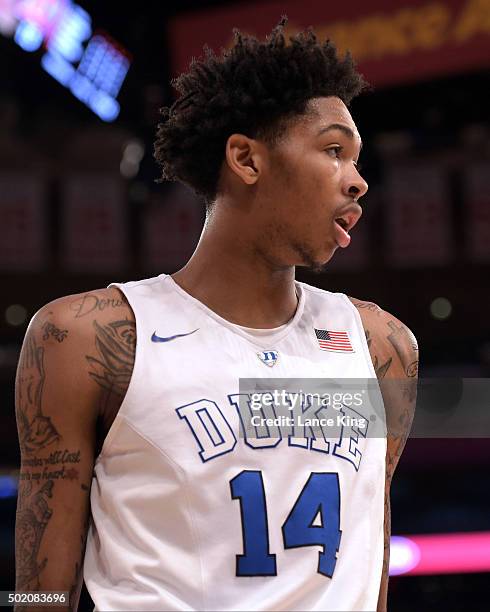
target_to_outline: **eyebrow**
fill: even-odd
[[[338,123],[334,123],[320,129],[317,135],[319,136],[331,130],[338,130],[345,134],[349,139],[354,140],[355,136],[353,130],[349,127],[343,124]],[[360,147],[361,151],[363,144],[361,140]]]

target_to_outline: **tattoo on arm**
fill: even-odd
[[[28,337],[19,364],[16,392],[16,410],[21,450],[25,453],[31,453],[39,450],[60,439],[60,435],[49,417],[44,416],[42,410],[42,398],[45,379],[44,360],[44,347],[38,346],[33,338]]]
[[[379,364],[378,357],[377,355],[372,356],[373,364],[376,375],[379,380],[385,377],[392,363],[392,359],[391,357],[383,364]],[[369,329],[365,329],[365,334],[367,343],[370,350],[371,348],[372,340]]]
[[[414,359],[417,355],[418,348],[415,338],[409,329],[401,324],[389,319],[381,346],[383,355],[377,351],[377,338],[371,336],[369,329],[365,329],[366,340],[387,409],[387,423],[388,445],[386,457],[384,515],[384,548],[382,576],[377,608],[378,612],[386,612],[387,601],[391,528],[390,487],[395,468],[404,449],[412,424],[417,387],[418,359]],[[381,310],[377,311],[366,303],[356,304],[357,308],[367,308],[374,313],[380,314]],[[395,350],[387,351],[386,339]],[[403,373],[400,372],[400,363],[403,367]],[[391,367],[390,376],[386,376]],[[397,372],[397,379],[392,375]]]
[[[377,314],[378,316],[381,312],[381,308],[376,304],[371,302],[356,300],[358,299],[350,298],[353,299],[355,304],[356,308],[360,309],[364,309]]]
[[[17,577],[16,586],[17,590],[28,591],[41,590],[40,575],[48,564],[48,557],[39,558],[39,554],[46,529],[54,513],[48,501],[53,495],[55,484],[53,480],[46,480],[46,467],[43,472],[29,474],[28,478],[22,478],[19,490],[16,519],[16,571]],[[70,592],[70,609],[75,609],[72,599],[72,594],[78,601],[85,543],[88,524],[88,511],[87,520],[81,536],[82,544],[79,561],[75,564],[74,575],[74,582]],[[66,451],[57,451],[41,461],[48,464],[55,453],[58,457],[58,462],[76,463],[80,461],[80,451],[72,452]],[[70,480],[75,479],[68,475],[71,470],[67,470],[66,475],[60,477]],[[78,471],[71,469],[75,474],[78,481]],[[83,490],[90,490],[87,486]]]
[[[404,366],[406,365],[405,361],[406,361],[404,348],[404,341],[406,338],[406,333],[405,329],[402,325],[398,325],[393,321],[388,321],[387,324],[391,331],[392,332],[388,334],[387,338],[394,348],[401,362]]]
[[[88,293],[74,301],[70,304],[70,308],[75,314],[75,318],[80,318],[92,313],[101,312],[109,308],[117,308],[125,306],[127,304],[127,300],[122,296],[119,298],[101,298],[94,294]]]
[[[68,330],[65,329],[63,330],[60,329],[55,325],[47,320],[42,326],[43,332],[42,340],[48,340],[50,336],[56,339],[60,344],[65,339],[68,334]]]
[[[398,325],[393,321],[388,321],[387,324],[391,331],[387,338],[394,348],[408,376],[409,376],[408,371],[410,367],[413,373],[414,364],[419,362],[407,363],[407,352],[405,348],[408,339],[411,347],[413,351],[418,351],[418,347],[415,339],[412,333],[403,325]],[[411,376],[417,375],[412,373]]]
[[[52,510],[49,506],[48,499],[52,497],[53,481],[48,480],[36,493],[32,493],[33,484],[29,480],[20,488],[19,493],[16,521],[16,544],[17,590],[39,590],[39,575],[47,563],[47,558],[38,560],[39,551],[44,532],[52,516]]]
[[[417,376],[418,374],[418,369],[419,361],[418,359],[416,360],[411,362],[406,368],[406,373],[408,377],[412,378]]]
[[[398,325],[393,321],[388,321],[387,324],[391,331],[387,338],[394,348],[399,358],[404,370],[406,376],[409,379],[404,387],[403,392],[404,396],[411,402],[415,400],[417,392],[417,386],[416,379],[418,372],[418,359],[414,360],[406,348],[408,339],[412,352],[418,352],[418,348],[414,335],[403,325]]]
[[[20,482],[31,481],[38,483],[46,481],[65,480],[79,480],[79,472],[75,465],[80,463],[80,450],[75,451],[67,449],[52,451],[47,457],[40,457],[24,458],[22,464],[23,468],[19,477]]]
[[[384,364],[380,365],[379,365],[377,356],[375,356],[374,359],[373,365],[378,379],[381,379],[385,377],[392,363],[392,358],[390,357]]]
[[[55,512],[54,494],[62,479],[69,488],[71,482],[79,483],[79,465],[81,461],[81,450],[59,447],[61,436],[50,418],[43,413],[44,393],[46,377],[45,364],[45,349],[31,333],[27,335],[18,366],[16,390],[16,413],[22,460],[22,467],[19,479],[15,534],[16,572],[16,588],[20,591],[37,591],[42,587],[42,576],[49,564],[49,553],[42,553]],[[67,330],[60,330],[49,322],[45,322],[41,327],[42,338],[47,340],[50,335],[59,342],[63,341],[67,334]]]
[[[91,368],[90,375],[97,384],[111,394],[113,393],[122,397],[125,393],[131,377],[135,355],[136,333],[135,322],[125,319],[100,326],[95,320],[94,325],[96,336],[95,342],[98,353],[97,358],[87,354],[86,358]]]

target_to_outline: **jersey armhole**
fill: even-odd
[[[135,385],[136,371],[139,366],[139,361],[138,356],[139,352],[138,347],[138,340],[139,334],[137,318],[129,296],[122,283],[111,283],[107,288],[115,287],[124,295],[133,314],[135,325],[135,334],[136,338],[135,347],[135,353],[133,367],[127,389],[124,397],[121,402],[120,406],[114,419],[106,435],[100,451],[96,458],[96,462],[108,450],[118,430],[125,411],[125,407],[128,402],[128,398],[133,394],[133,388]]]
[[[368,345],[363,324],[362,319],[355,305],[351,302],[346,294],[340,293],[343,299],[348,303],[349,307],[353,310],[359,333],[361,337],[361,343],[363,348],[364,354],[368,363],[368,368],[373,378],[377,379],[377,375],[375,371]]]

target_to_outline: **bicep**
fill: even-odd
[[[388,466],[392,474],[397,465],[411,430],[416,404],[419,356],[418,351],[418,344],[412,331],[397,319],[388,321],[390,332],[387,338],[393,348],[393,358],[395,365],[389,377],[383,379],[380,383],[385,405],[387,425],[387,446]]]
[[[387,436],[387,478],[392,475],[404,447],[411,428],[414,415],[417,390],[417,381],[419,357],[418,346],[415,336],[409,328],[395,317],[374,304],[357,300],[351,298],[361,316],[372,361],[379,383],[385,408]]]
[[[379,382],[385,408],[387,436],[387,479],[391,477],[402,453],[411,429],[415,411],[417,388],[418,365],[419,361],[418,346],[415,336],[408,327],[391,315],[383,311],[376,332],[376,348],[382,361],[390,364],[386,372],[379,378]]]
[[[89,495],[94,459],[96,411],[96,395],[87,383],[83,353],[80,349],[80,338],[66,325],[61,325],[50,310],[46,309],[39,312],[29,327],[21,352],[16,379],[16,412],[21,459],[16,526],[16,588],[21,591],[34,590],[49,590],[76,591],[80,577],[83,550],[89,512]],[[47,324],[63,330],[65,334],[54,336],[45,332]]]

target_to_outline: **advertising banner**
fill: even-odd
[[[339,2],[318,2],[314,0],[291,0],[253,2],[178,15],[169,24],[169,34],[174,75],[186,71],[192,57],[202,56],[204,43],[217,52],[222,48],[228,48],[233,42],[232,29],[237,28],[242,32],[262,37],[268,34],[284,13],[290,18],[285,34],[292,35],[311,25],[320,39],[331,38],[341,51],[350,50],[361,71],[371,83],[377,86],[416,81],[433,76],[458,72],[490,65],[490,0],[383,0]]]

